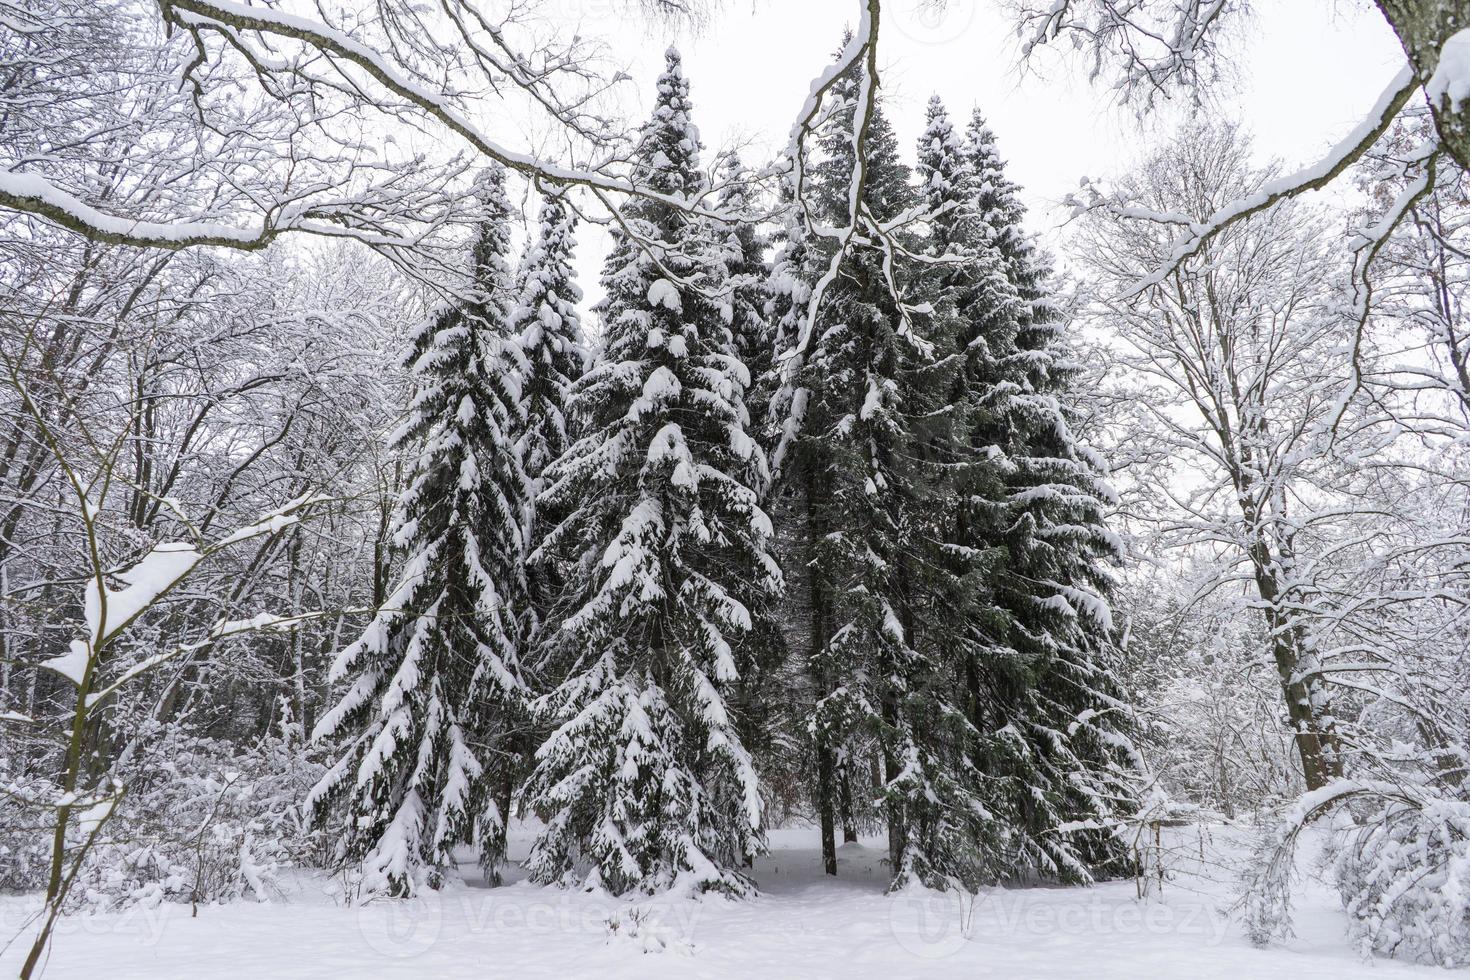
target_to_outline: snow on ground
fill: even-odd
[[[754,976],[769,980],[792,977],[897,978],[911,977],[1274,978],[1301,980],[1443,974],[1384,959],[1366,964],[1349,948],[1343,933],[1344,917],[1330,889],[1306,875],[1297,896],[1296,939],[1266,950],[1253,949],[1227,911],[1234,887],[1222,861],[1240,853],[1238,831],[1223,830],[1175,832],[1177,875],[1159,895],[1140,901],[1132,880],[1084,888],[1036,887],[985,891],[968,911],[953,897],[930,894],[884,896],[883,843],[875,838],[842,847],[839,879],[821,876],[815,831],[800,828],[772,833],[772,853],[755,866],[762,896],[750,901],[633,902],[539,887],[522,880],[491,890],[475,879],[421,900],[344,906],[323,876],[299,875],[269,904],[240,903],[198,910],[176,904],[118,914],[72,917],[64,921],[44,976],[58,980],[74,977],[145,978],[547,977],[666,978]],[[13,935],[35,902],[0,897],[0,935]],[[0,976],[14,975],[26,950],[20,940],[0,954]],[[513,836],[513,854],[524,855],[529,837]]]

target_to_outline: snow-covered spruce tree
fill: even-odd
[[[518,663],[524,595],[522,530],[528,485],[517,450],[520,356],[506,334],[510,306],[508,214],[503,172],[496,166],[476,183],[485,208],[473,249],[473,296],[467,303],[440,311],[414,335],[408,362],[418,388],[393,443],[409,454],[408,478],[393,519],[393,543],[405,557],[401,580],[358,640],[338,653],[329,679],[351,681],[339,701],[317,724],[313,738],[341,740],[336,761],[308,797],[317,820],[342,826],[338,856],[345,866],[361,866],[363,891],[405,896],[425,885],[438,888],[453,865],[452,848],[467,841],[478,845],[484,870],[493,878],[504,857],[509,734],[523,693]]]
[[[968,198],[972,173],[961,144],[936,96],[928,105],[925,129],[918,142],[916,177],[922,206],[929,215],[927,240],[920,244],[934,260],[913,270],[907,290],[928,308],[928,367],[911,381],[907,398],[914,419],[907,450],[917,484],[905,523],[910,556],[906,562],[911,647],[923,653],[924,669],[913,686],[918,739],[923,748],[922,781],[909,777],[910,875],[930,885],[958,885],[973,889],[1010,873],[1002,843],[1014,818],[996,803],[992,774],[977,765],[987,736],[975,725],[973,685],[964,683],[973,646],[970,637],[973,619],[984,616],[989,579],[1003,558],[1000,548],[963,537],[965,503],[978,477],[995,469],[995,458],[972,438],[977,412],[977,386],[970,364],[975,355],[975,322],[1012,317],[1017,302],[1000,257]]]
[[[819,311],[813,350],[787,398],[805,400],[804,425],[790,445],[783,470],[783,518],[800,528],[793,567],[800,569],[807,665],[813,699],[808,719],[826,869],[835,874],[835,824],[840,818],[846,834],[865,815],[887,824],[894,888],[915,880],[934,885],[976,881],[972,853],[980,817],[964,745],[966,717],[950,697],[955,685],[942,657],[947,646],[931,637],[949,620],[937,597],[958,588],[930,555],[934,521],[948,491],[929,445],[947,440],[950,423],[938,398],[950,388],[961,359],[948,354],[955,322],[923,294],[931,285],[920,263],[898,261],[887,267],[884,251],[876,245],[861,245],[848,254]],[[845,225],[853,154],[850,136],[857,81],[849,76],[832,93],[840,108],[819,140],[823,160],[811,171],[818,220]],[[889,221],[918,202],[891,128],[879,110],[869,121],[864,205],[878,221]],[[777,259],[782,281],[773,285],[776,306],[796,307],[789,256],[801,253],[792,245]],[[813,236],[803,245],[808,283],[830,262],[832,242]]]
[[[1060,317],[1045,288],[1049,269],[1035,249],[1024,228],[1025,208],[1019,197],[1020,188],[1007,177],[994,134],[977,106],[966,128],[962,151],[970,171],[967,182],[973,214],[980,220],[977,228],[988,228],[991,243],[1003,260],[1007,277],[1020,300],[1016,345],[1024,349],[1046,348],[1061,332]]]
[[[793,192],[788,184],[781,189],[785,220],[772,237],[774,250],[769,273],[763,287],[764,300],[763,319],[767,325],[772,357],[790,349],[796,341],[811,295],[811,285],[806,277],[812,265],[807,243],[810,236],[803,211],[793,205]],[[779,384],[777,363],[768,365],[764,380],[758,382],[774,388]],[[772,429],[779,426],[783,420],[770,413],[770,408],[762,426]]]
[[[552,191],[546,194],[540,211],[538,235],[519,268],[519,300],[511,322],[526,364],[520,392],[524,423],[519,435],[519,448],[527,478],[531,484],[533,501],[526,537],[528,591],[535,622],[530,630],[535,635],[550,613],[551,604],[561,585],[556,556],[541,553],[541,544],[548,530],[556,525],[562,517],[547,505],[536,506],[534,499],[544,487],[546,470],[571,447],[576,431],[570,404],[574,387],[584,371],[587,347],[576,305],[583,298],[573,270],[576,216],[560,192]]]
[[[789,420],[789,391],[784,396],[785,400],[777,403],[776,394],[788,387],[779,355],[792,349],[804,324],[812,291],[813,259],[807,244],[811,235],[807,227],[805,212],[795,205],[793,187],[787,181],[780,190],[785,220],[772,236],[774,252],[763,288],[762,320],[766,324],[770,354],[764,362],[763,370],[753,373],[754,403],[762,413],[756,417],[758,433],[767,447],[776,447]],[[773,468],[777,468],[777,460],[772,456]]]
[[[966,363],[957,395],[957,509],[944,535],[949,561],[970,564],[967,576],[980,586],[961,607],[967,622],[957,667],[968,719],[978,735],[973,762],[984,778],[984,803],[998,825],[989,837],[989,866],[1002,875],[1039,874],[1064,880],[1086,880],[1121,859],[1121,851],[1107,831],[1057,832],[1064,824],[1106,825],[1129,810],[1129,711],[1120,696],[1108,595],[1117,546],[1103,519],[1111,497],[1101,461],[1073,437],[1064,404],[1075,367],[1068,364],[1061,320],[1046,294],[1047,269],[1023,233],[1024,209],[995,149],[995,139],[977,111],[960,150],[940,103],[932,101],[919,164],[931,207],[945,212],[933,225],[937,250],[972,257],[957,265],[941,266],[943,301],[960,315],[959,347]]]
[[[770,370],[774,356],[772,339],[766,317],[765,287],[770,271],[765,256],[771,244],[755,220],[740,220],[721,224],[716,229],[730,290],[730,323],[736,351],[754,380]],[[753,176],[744,166],[739,156],[732,152],[723,159],[719,177],[722,187],[718,197],[718,209],[725,214],[746,215],[752,211],[751,192]],[[752,405],[752,414],[758,420],[763,417]]]
[[[769,616],[756,620],[756,670],[742,677],[739,687],[748,746],[754,755],[773,822],[808,813],[812,769],[810,740],[804,737],[810,717],[804,628],[808,618],[803,525],[792,518],[797,496],[786,481],[767,485],[764,503],[772,513],[774,530],[770,547],[787,580],[781,603],[772,605]],[[752,420],[752,434],[768,453],[778,449],[788,421],[789,402],[777,397],[786,387],[783,365],[776,355],[790,350],[805,320],[811,290],[807,232],[789,186],[781,190],[785,219],[770,239],[775,251],[761,290],[761,321],[767,331],[764,353],[754,352],[746,362],[753,383],[746,397]],[[848,821],[849,839],[856,838],[857,826]]]
[[[722,214],[746,217],[715,224],[715,234],[729,294],[726,308],[735,352],[750,378],[745,393],[750,435],[762,446],[769,445],[767,419],[776,346],[768,319],[770,267],[765,257],[771,243],[752,214],[756,177],[733,151],[722,160],[719,170],[718,208]],[[770,604],[752,610],[754,619],[744,644],[748,652],[742,673],[730,695],[744,743],[756,760],[764,780],[774,756],[781,754],[778,744],[784,730],[779,687],[787,681],[782,675],[788,656],[778,619],[780,610]]]
[[[752,886],[738,869],[761,845],[761,799],[752,760],[742,742],[726,696],[743,668],[754,609],[780,591],[781,575],[765,549],[771,526],[756,500],[765,458],[748,434],[744,393],[750,379],[738,359],[722,302],[707,298],[724,276],[715,229],[665,204],[645,199],[629,204],[604,267],[604,352],[578,387],[586,433],[550,471],[542,501],[569,514],[548,537],[547,547],[579,556],[560,614],[565,643],[558,687],[538,702],[556,727],[538,751],[526,797],[546,826],[533,847],[528,866],[537,881],[573,883],[581,860],[592,865],[584,884],[616,893],[670,889],[743,893]],[[634,161],[641,182],[665,194],[692,198],[705,188],[696,162],[700,146],[678,53],[669,50],[652,119],[641,133]]]

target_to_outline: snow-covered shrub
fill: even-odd
[[[1232,817],[1291,798],[1300,790],[1301,778],[1296,768],[1290,732],[1272,698],[1280,696],[1260,679],[1269,675],[1260,669],[1243,681],[1241,670],[1223,659],[1203,662],[1195,675],[1170,678],[1154,695],[1164,711],[1154,717],[1162,734],[1151,743],[1149,756],[1172,794]]]
[[[605,921],[609,942],[620,942],[629,944],[644,953],[656,953],[671,952],[683,955],[693,955],[695,947],[679,930],[665,922],[664,910],[651,906],[629,905],[611,913]]]
[[[1299,834],[1306,824],[1294,814],[1286,819],[1267,824],[1258,838],[1241,876],[1241,891],[1239,904],[1245,934],[1254,945],[1264,947],[1274,940],[1292,936],[1291,886],[1295,870],[1296,848]]]
[[[1195,600],[1172,595],[1162,577],[1142,576],[1126,585],[1122,606],[1131,614],[1125,670],[1131,689],[1138,692],[1142,730],[1139,744],[1158,783],[1157,790],[1180,803],[1190,803],[1232,818],[1293,799],[1303,789],[1291,729],[1282,712],[1275,667],[1264,660],[1269,643],[1255,612],[1217,595]]]
[[[1349,930],[1365,957],[1374,953],[1447,967],[1470,966],[1470,801],[1412,781],[1341,780],[1304,796],[1263,836],[1247,874],[1244,903],[1246,931],[1259,946],[1291,932],[1290,885],[1296,845],[1302,830],[1331,814],[1336,817],[1328,847],[1336,884],[1349,917]]]
[[[29,890],[44,881],[50,858],[50,839],[47,835],[49,812],[27,802],[43,797],[48,784],[37,779],[8,772],[6,760],[0,759],[0,893]]]
[[[1470,801],[1435,797],[1427,800],[1389,796],[1378,810],[1352,828],[1337,848],[1334,868],[1337,885],[1350,918],[1350,931],[1364,954],[1376,953],[1448,967],[1470,966]]]
[[[320,833],[310,829],[301,802],[323,767],[307,755],[291,725],[282,725],[282,731],[244,745],[163,729],[139,754],[119,766],[127,793],[83,868],[76,892],[78,902],[95,908],[167,901],[210,903],[241,899],[268,900],[281,867],[320,864],[327,850]]]

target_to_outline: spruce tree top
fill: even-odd
[[[855,162],[852,134],[852,123],[860,93],[860,77],[857,65],[842,75],[834,86],[831,97],[840,108],[834,112],[818,140],[823,159],[813,169],[814,184],[826,191],[819,195],[818,206],[824,219],[839,226],[846,225],[848,209],[847,191]],[[873,105],[868,122],[864,149],[867,165],[862,202],[878,220],[889,220],[915,204],[915,190],[910,184],[911,170],[901,157],[896,136],[878,101]]]
[[[636,156],[638,163],[638,179],[651,189],[664,194],[693,197],[704,191],[704,178],[699,169],[700,135],[692,120],[688,81],[682,73],[682,60],[678,51],[671,46],[665,53],[666,67],[657,82],[657,100],[650,120],[641,130]]]
[[[965,148],[949,119],[940,97],[936,94],[930,98],[926,108],[926,126],[920,139],[918,159],[920,173],[925,175],[924,193],[931,203],[952,199],[964,193],[967,184],[974,172],[972,164],[966,157]]]
[[[929,101],[926,113],[926,127],[918,140],[917,170],[926,207],[934,215],[931,219],[937,252],[951,252],[957,244],[974,246],[978,240],[992,236],[990,230],[977,224],[979,217],[974,199],[977,184],[973,165],[966,152],[966,147],[954,129],[939,96],[935,94]]]
[[[478,173],[473,192],[478,202],[480,212],[472,254],[473,277],[476,290],[471,309],[489,323],[504,324],[514,302],[512,285],[513,275],[508,258],[511,252],[510,226],[513,213],[506,194],[506,175],[504,167],[498,163],[492,163]]]
[[[967,128],[964,149],[969,161],[975,183],[976,205],[982,214],[993,216],[992,223],[1000,236],[1002,248],[1007,250],[1010,244],[1005,239],[1011,235],[1019,237],[1021,233],[1019,226],[1024,216],[1025,209],[1019,198],[1019,187],[1008,178],[1005,172],[1005,162],[1000,156],[995,136],[980,110],[975,108]]]

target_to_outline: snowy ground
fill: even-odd
[[[66,919],[44,975],[49,978],[359,977],[758,977],[769,980],[791,977],[897,978],[910,977],[1059,977],[1322,978],[1428,976],[1432,971],[1391,961],[1362,962],[1348,947],[1333,893],[1311,879],[1302,882],[1297,901],[1296,939],[1269,950],[1253,949],[1227,912],[1232,886],[1219,856],[1238,853],[1229,831],[1211,831],[1200,850],[1195,830],[1177,832],[1175,862],[1186,866],[1159,896],[1139,901],[1133,881],[1082,888],[1031,888],[988,891],[968,911],[952,897],[929,895],[886,897],[879,840],[843,847],[838,880],[822,877],[814,831],[799,829],[773,833],[771,855],[756,865],[762,896],[746,903],[715,900],[634,904],[538,887],[522,880],[494,890],[470,882],[421,901],[342,906],[322,878],[301,876],[272,903],[200,908],[197,918],[177,904],[125,914]],[[32,903],[0,897],[0,930],[6,938],[17,930]],[[19,940],[0,955],[0,976],[14,976],[25,949]]]

